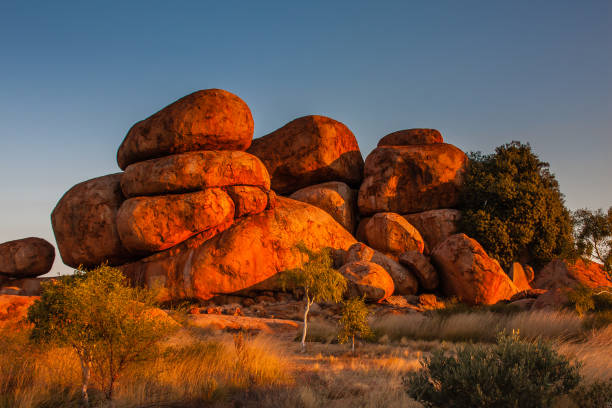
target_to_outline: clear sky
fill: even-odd
[[[198,89],[222,88],[238,94],[251,108],[255,122],[255,137],[261,136],[304,114],[323,114],[344,122],[355,134],[365,158],[380,138],[391,131],[414,127],[439,128],[447,141],[467,151],[491,152],[495,146],[514,140],[529,142],[540,157],[551,164],[571,209],[610,207],[612,197],[612,1],[598,1],[311,1],[56,1],[0,0],[0,242],[31,236],[40,236],[54,243],[49,214],[64,192],[78,182],[117,171],[116,150],[130,126],[180,97]],[[52,273],[68,271],[58,257]]]

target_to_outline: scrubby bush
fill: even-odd
[[[455,355],[448,355],[440,350],[436,351],[422,362],[423,369],[405,377],[404,382],[407,392],[413,397],[427,406],[436,407],[477,408],[506,408],[510,407],[525,408],[550,407],[553,398],[567,393],[576,387],[580,380],[579,367],[558,354],[548,345],[542,342],[531,343],[521,341],[515,332],[512,336],[500,335],[496,345],[488,346],[470,344],[458,348]]]
[[[461,202],[463,213],[461,224],[461,230],[482,244],[486,251],[506,268],[514,261],[519,260],[537,265],[545,263],[556,257],[570,257],[573,253],[573,241],[571,216],[564,204],[564,199],[554,175],[549,171],[549,165],[538,158],[529,145],[514,141],[508,144],[498,147],[493,154],[484,155],[479,152],[470,154],[470,161],[463,188]]]
[[[612,311],[612,290],[606,290],[602,288],[593,289],[583,285],[579,285],[567,292],[568,301],[567,306],[573,309],[582,316],[588,312],[599,312]]]
[[[118,269],[103,265],[86,272],[77,271],[71,276],[66,276],[43,284],[41,298],[32,305],[28,312],[28,320],[35,325],[31,333],[32,339],[40,343],[48,343],[71,347],[76,353],[80,361],[82,374],[82,397],[84,405],[88,405],[88,386],[91,378],[99,385],[109,400],[113,398],[114,387],[120,375],[129,364],[152,352],[156,342],[168,334],[174,326],[167,316],[158,316],[153,307],[153,294],[148,290],[130,287],[125,277]]]
[[[342,313],[341,318],[339,322],[340,326],[340,331],[338,337],[340,343],[351,341],[351,349],[354,354],[355,350],[355,337],[366,339],[372,337],[373,334],[368,322],[368,317],[370,313],[363,299],[358,297],[349,299],[343,302]]]
[[[589,384],[582,385],[575,390],[572,394],[572,400],[574,401],[578,408],[607,408],[612,406],[612,379],[604,382],[599,381]]]

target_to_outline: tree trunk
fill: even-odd
[[[85,360],[84,358],[81,358],[82,378],[82,392],[81,405],[84,407],[89,407],[88,389],[88,385],[90,380],[90,362]]]
[[[352,352],[354,356],[355,353],[355,337],[353,334],[352,339]]]
[[[307,293],[307,291],[305,295],[306,301],[306,306],[304,314],[303,325],[303,331],[301,343],[301,350],[304,354],[306,348],[305,343],[307,331],[307,319],[310,307],[314,301],[315,300],[311,301]]]

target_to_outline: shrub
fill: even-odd
[[[518,333],[511,336],[500,335],[496,345],[491,346],[475,345],[471,344],[458,348],[455,356],[449,356],[439,349],[423,362],[423,369],[404,378],[404,383],[409,394],[426,405],[434,407],[442,407],[473,408],[477,407],[496,408],[519,407],[524,408],[549,407],[555,397],[567,393],[577,386],[580,380],[579,369],[577,365],[572,366],[568,360],[560,356],[548,345],[541,342],[531,343],[519,341]]]
[[[605,382],[599,381],[590,384],[582,385],[575,390],[571,395],[572,399],[579,408],[595,408],[608,407],[612,406],[612,379]]]
[[[612,206],[605,212],[601,209],[594,211],[583,209],[578,210],[573,213],[573,218],[575,229],[576,246],[578,253],[587,259],[595,259],[602,263],[605,270],[608,271],[609,276],[612,280]]]
[[[97,382],[109,400],[113,398],[114,387],[120,375],[129,364],[152,352],[155,343],[169,333],[173,326],[168,316],[158,316],[153,309],[153,294],[147,290],[129,287],[126,279],[118,269],[103,265],[87,272],[76,271],[73,276],[66,276],[44,284],[41,298],[34,303],[28,312],[28,320],[35,325],[32,331],[32,339],[41,343],[52,343],[73,348],[81,362],[83,404],[88,405],[88,386],[91,378]]]
[[[583,285],[580,285],[567,292],[568,301],[567,306],[575,310],[581,316],[591,311],[596,312],[612,311],[612,290],[605,290],[601,288],[594,289]]]
[[[559,190],[558,184],[547,163],[541,161],[532,151],[530,145],[514,142],[498,147],[493,154],[472,153],[462,192],[461,205],[463,212],[461,228],[466,234],[480,242],[489,254],[496,259],[506,268],[514,261],[519,259],[539,265],[543,264],[556,257],[569,257],[573,252],[573,241],[571,215],[565,207],[563,196]]]
[[[373,333],[368,323],[368,317],[370,313],[363,299],[361,298],[353,298],[345,301],[343,305],[341,318],[339,322],[340,326],[340,331],[338,337],[341,344],[351,340],[351,349],[354,354],[355,350],[355,338],[356,336],[363,339],[371,338]]]

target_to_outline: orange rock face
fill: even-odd
[[[4,295],[0,295],[0,326],[4,326],[17,323],[24,320],[27,316],[27,309],[40,297],[34,296],[24,296]]]
[[[440,275],[441,287],[446,296],[456,296],[463,302],[474,305],[481,304],[493,304],[505,299],[509,299],[519,291],[502,269],[497,261],[489,257],[479,243],[464,234],[455,234],[444,241],[435,248],[432,253],[432,261]]]
[[[418,287],[418,282],[414,275],[408,270],[393,259],[375,250],[360,242],[351,245],[346,255],[345,264],[360,261],[368,261],[380,265],[391,277],[393,281],[395,289],[394,294],[401,295],[412,295],[417,293]]]
[[[361,182],[363,169],[363,161],[355,135],[343,124],[328,117],[312,115],[296,119],[277,130],[260,138],[254,140],[248,152],[260,158],[267,168],[272,180],[272,189],[281,194],[289,194],[301,188],[328,181],[341,181],[355,187]]]
[[[226,223],[234,218],[234,204],[229,195],[219,188],[213,188],[193,193],[131,198],[124,202],[117,213],[117,221],[119,236],[124,247],[135,254],[160,251],[171,247],[198,233]]]
[[[136,283],[163,288],[160,294],[161,300],[190,298],[207,299],[219,294],[228,294],[249,288],[283,271],[297,267],[305,261],[304,256],[295,247],[298,242],[303,241],[307,247],[316,250],[327,247],[346,250],[355,242],[354,238],[327,213],[316,207],[290,199],[278,197],[274,209],[240,219],[233,226],[209,239],[203,240],[197,236],[173,248],[136,262],[122,266],[122,270]]]
[[[237,151],[198,151],[173,155],[132,164],[128,166],[121,179],[122,190],[126,197],[188,192],[213,187],[223,187],[237,185],[247,185],[260,187],[266,190],[270,190],[270,179],[266,168],[258,158],[245,152]]]
[[[10,241],[0,244],[0,275],[17,278],[20,277],[35,277],[49,272],[53,264],[55,257],[55,247],[44,239],[33,237]]]
[[[401,254],[410,250],[414,250],[422,253],[425,245],[423,239],[418,230],[414,227],[404,218],[398,214],[388,213],[378,213],[371,217],[365,226],[365,234],[368,244],[374,248],[396,259]]]
[[[519,291],[531,290],[531,286],[529,285],[529,281],[526,273],[522,265],[518,262],[514,262],[511,267],[508,275]]]
[[[458,223],[461,217],[461,211],[452,209],[437,209],[418,213],[403,215],[405,219],[417,229],[425,241],[428,250],[432,250],[435,246],[458,231]]]
[[[248,215],[260,213],[266,209],[269,203],[268,197],[268,193],[258,187],[248,186],[231,186],[226,188],[226,191],[234,202],[235,212],[234,216],[237,218]]]
[[[328,213],[339,223],[346,228],[349,232],[354,233],[356,226],[356,192],[350,188],[347,184],[340,182],[328,182],[303,188],[291,194],[290,198],[310,204],[320,208]]]
[[[431,264],[428,257],[417,251],[407,251],[400,255],[399,262],[415,275],[417,277],[422,288],[426,290],[433,290],[437,288],[439,284],[438,274],[434,267]]]
[[[378,147],[385,146],[398,146],[415,145],[426,144],[443,143],[443,138],[439,131],[435,129],[427,129],[417,128],[415,129],[410,129],[397,131],[384,136],[378,143]]]
[[[64,263],[75,268],[81,265],[88,267],[95,266],[105,261],[112,265],[124,263],[130,259],[128,251],[122,246],[117,229],[116,219],[118,210],[125,199],[121,190],[120,184],[121,174],[117,173],[92,179],[78,184],[65,193],[54,209],[51,215],[52,226],[60,254]]]
[[[201,150],[246,150],[250,145],[253,135],[254,124],[250,110],[244,101],[232,93],[218,89],[209,89],[195,92],[178,100],[146,119],[135,124],[129,131],[117,153],[117,160],[120,168],[125,169],[130,164],[141,161],[173,154]]]
[[[384,147],[378,147],[368,156],[365,163],[364,180],[359,190],[358,204],[361,214],[368,215],[379,212],[412,213],[435,209],[452,207],[458,204],[460,187],[462,183],[468,157],[456,147],[448,144],[438,143],[439,144]]]
[[[356,261],[343,266],[339,271],[348,281],[348,291],[350,297],[358,297],[365,296],[365,300],[375,302],[379,302],[392,295],[395,289],[392,278],[389,275],[381,266],[372,262],[364,261]]]
[[[553,260],[542,269],[537,275],[531,286],[535,288],[551,290],[558,289],[571,288],[580,284],[592,288],[612,286],[612,281],[609,280],[606,273],[601,264],[594,262],[586,263],[582,260],[578,260],[573,264],[567,261],[561,260]]]

